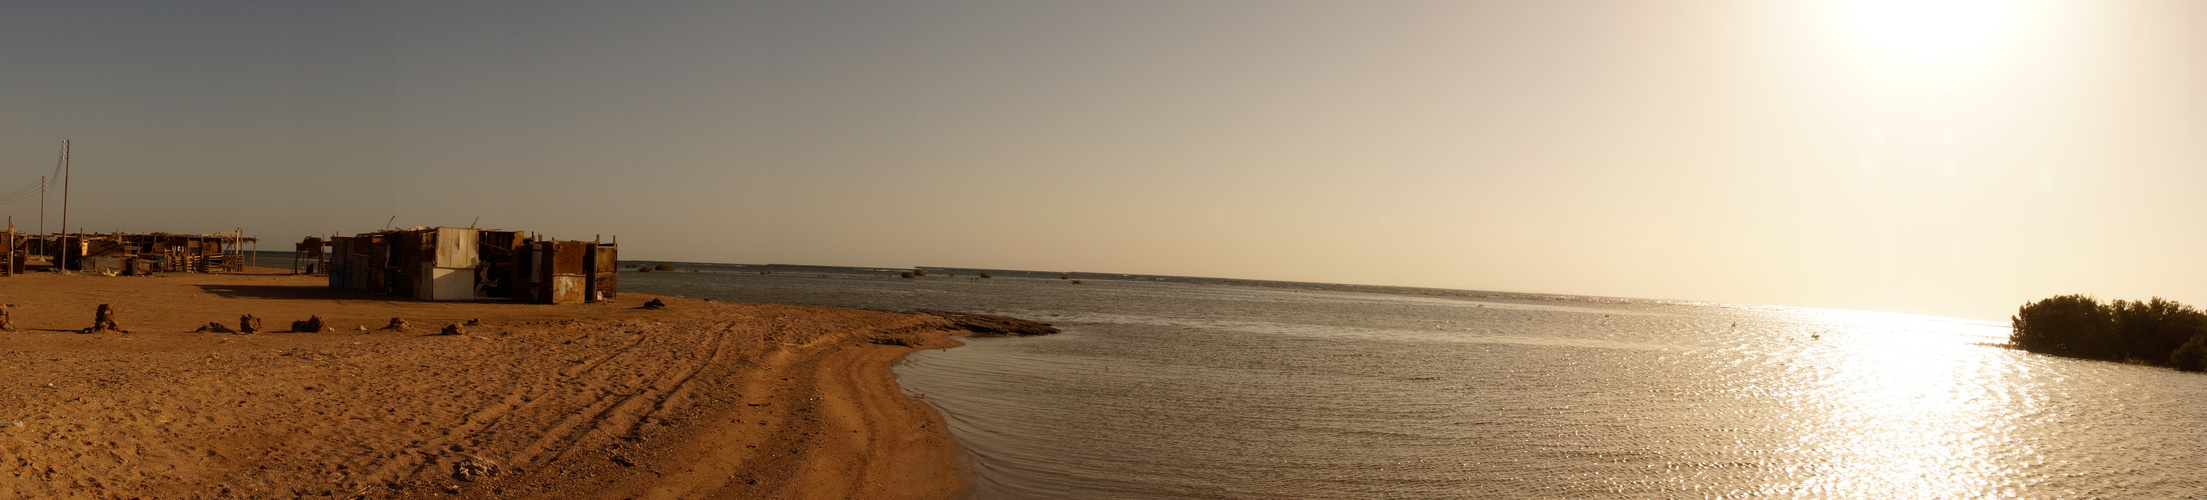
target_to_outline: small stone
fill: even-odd
[[[502,472],[498,464],[491,460],[481,457],[472,455],[454,464],[452,476],[458,480],[473,482],[481,478],[495,477]]]

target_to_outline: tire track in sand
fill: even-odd
[[[633,332],[636,340],[590,360],[560,370],[556,379],[526,386],[493,403],[477,409],[461,419],[461,423],[447,430],[438,437],[401,451],[390,461],[355,480],[358,493],[364,494],[375,486],[422,478],[425,473],[440,476],[435,472],[445,461],[439,459],[451,456],[451,445],[479,437],[496,428],[510,416],[554,400],[553,394],[577,379],[595,372],[613,360],[636,353],[665,328],[654,325]]]

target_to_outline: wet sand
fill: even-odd
[[[820,307],[728,303],[672,298],[662,311],[637,308],[653,296],[626,293],[609,302],[579,305],[424,303],[327,290],[322,279],[258,269],[239,275],[170,274],[154,277],[65,276],[40,273],[0,279],[0,302],[13,304],[14,332],[0,333],[0,498],[942,498],[963,495],[968,484],[955,465],[957,447],[934,409],[901,393],[889,368],[912,350],[955,346],[949,322],[936,316]],[[271,331],[286,332],[294,321],[320,314],[335,332],[234,334],[192,332],[210,321],[236,328],[240,314],[260,316]],[[102,303],[115,305],[124,333],[79,334]],[[436,335],[443,326],[475,319],[462,335]],[[382,330],[393,316],[408,320],[410,331]]]

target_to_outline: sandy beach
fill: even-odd
[[[327,290],[321,279],[255,268],[247,274],[169,274],[153,277],[68,276],[40,273],[0,279],[0,302],[10,303],[15,330],[0,337],[0,498],[947,498],[966,492],[967,482],[955,465],[958,449],[933,408],[900,392],[889,367],[913,350],[954,346],[952,322],[933,315],[816,307],[728,303],[625,293],[612,301],[578,305],[430,303]],[[211,321],[236,329],[242,314],[262,317],[269,332],[250,334],[194,332]],[[122,332],[84,334],[99,304],[113,304]],[[293,321],[319,314],[334,331],[289,333]],[[471,322],[460,335],[438,335],[443,326]],[[393,317],[406,319],[410,330],[383,329]],[[666,309],[639,308],[653,297],[667,301]]]

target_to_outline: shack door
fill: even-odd
[[[617,249],[614,245],[600,243],[589,245],[588,251],[593,257],[591,265],[586,268],[586,280],[587,284],[586,297],[592,302],[614,299],[617,292]]]

